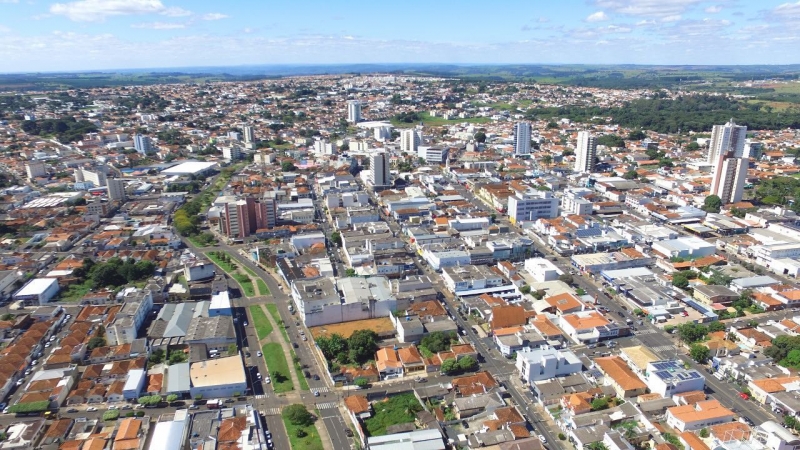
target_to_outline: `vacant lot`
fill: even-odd
[[[383,318],[371,319],[333,324],[310,328],[309,331],[316,338],[321,336],[328,337],[333,334],[338,334],[347,339],[354,331],[362,329],[368,329],[374,331],[380,336],[393,335],[395,330],[390,319],[384,316]]]
[[[386,434],[386,428],[390,426],[414,422],[415,414],[423,409],[421,405],[413,393],[409,393],[393,396],[382,402],[377,402],[373,404],[373,408],[374,412],[373,416],[365,421],[366,431],[369,436],[378,436]]]

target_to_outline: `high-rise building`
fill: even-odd
[[[514,155],[529,155],[531,151],[531,127],[529,122],[517,122],[514,127]]]
[[[732,152],[732,157],[739,158],[744,157],[744,150],[747,130],[746,126],[740,126],[735,124],[732,119],[724,125],[715,125],[713,128],[711,138],[709,142],[709,151],[707,161],[710,164],[716,164],[721,154]]]
[[[243,158],[243,154],[240,147],[237,144],[232,146],[222,147],[223,158],[227,161],[233,161],[238,160]]]
[[[252,126],[244,126],[243,128],[244,142],[247,143],[251,143],[255,141],[254,130]]]
[[[734,152],[732,151],[725,154],[721,154],[718,158],[714,165],[711,188],[711,194],[716,195],[720,198],[723,204],[741,202],[749,164],[749,159],[733,157]]]
[[[388,186],[390,183],[389,156],[386,152],[381,151],[370,154],[370,180],[373,186]]]
[[[347,121],[353,123],[358,123],[361,119],[361,105],[359,101],[355,100],[351,100],[347,102]]]
[[[107,177],[104,171],[104,167],[98,167],[96,171],[92,171],[81,168],[76,169],[75,176],[77,182],[90,182],[96,187],[103,187],[107,185]]]
[[[114,178],[107,180],[108,197],[110,201],[125,201],[126,198],[125,185],[124,181],[121,179]]]
[[[593,172],[595,165],[597,138],[587,131],[580,131],[578,135],[576,150],[576,159],[574,169],[577,172]]]
[[[277,208],[274,199],[265,199],[259,200],[254,197],[247,197],[226,203],[221,212],[220,225],[222,233],[231,238],[243,238],[255,234],[257,230],[275,226]]]
[[[421,131],[413,128],[405,129],[400,131],[400,148],[401,152],[416,153],[419,145],[422,143],[422,138]]]
[[[508,197],[508,214],[513,224],[517,224],[523,221],[534,221],[540,218],[554,218],[558,216],[558,210],[559,202],[557,198],[553,196],[551,192],[534,191],[536,192],[518,193],[512,196]]]
[[[753,160],[760,160],[763,153],[763,143],[759,142],[754,142],[747,139],[745,143],[743,152],[742,157],[749,158]]]
[[[150,138],[144,135],[136,134],[134,137],[134,146],[137,152],[143,155],[147,155],[153,152],[152,142]]]
[[[47,173],[45,163],[41,161],[30,161],[25,164],[26,172],[29,180],[33,181],[35,178],[45,176]]]

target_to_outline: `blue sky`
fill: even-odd
[[[266,64],[389,63],[419,62],[460,63],[679,64],[800,64],[800,0],[562,0],[558,1],[540,0],[406,0],[402,2],[318,0],[259,1],[241,0],[216,1],[200,0],[86,0],[53,2],[40,0],[0,0],[0,72],[41,71]]]

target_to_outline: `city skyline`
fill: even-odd
[[[787,64],[800,62],[786,59],[786,50],[800,41],[800,2],[775,0],[759,2],[687,0],[609,0],[569,1],[553,4],[513,1],[500,8],[487,8],[479,2],[409,2],[396,9],[381,5],[310,1],[301,5],[286,3],[270,5],[247,1],[231,2],[151,0],[85,0],[41,3],[16,0],[0,0],[0,57],[4,59],[3,72],[66,71],[269,64],[436,63],[490,64],[645,64],[668,65],[695,64]]]

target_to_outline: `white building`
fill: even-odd
[[[563,272],[557,266],[550,261],[544,258],[532,258],[524,260],[524,268],[537,282],[556,281]]]
[[[184,262],[184,276],[187,282],[192,282],[212,278],[215,274],[215,265],[208,261],[196,260]]]
[[[314,150],[316,154],[321,155],[335,155],[337,152],[337,147],[335,143],[328,142],[327,140],[317,138],[314,142]]]
[[[47,173],[45,163],[42,161],[30,161],[25,164],[26,173],[29,180],[33,181],[35,178],[45,176]]]
[[[126,197],[125,184],[123,180],[115,178],[107,180],[107,184],[108,196],[109,200],[114,201],[125,201]]]
[[[107,185],[107,176],[102,167],[98,167],[97,171],[92,171],[81,168],[76,169],[75,174],[75,178],[76,182],[82,182],[87,181],[92,183],[96,187],[103,187]]]
[[[117,295],[117,300],[122,296],[123,305],[111,324],[107,326],[106,331],[107,342],[111,346],[120,345],[133,342],[138,336],[138,330],[142,325],[147,316],[153,308],[153,299],[151,291],[148,289],[140,290],[136,288],[127,288]]]
[[[408,129],[404,129],[400,131],[400,151],[410,153],[417,153],[418,146],[422,143],[422,135],[421,131],[414,128],[410,128]]]
[[[514,154],[518,156],[527,155],[531,154],[531,125],[527,122],[519,122],[514,125]]]
[[[594,171],[596,154],[597,138],[587,131],[582,131],[578,133],[576,149],[576,157],[574,169],[577,172],[588,172],[590,173]]]
[[[227,161],[233,161],[237,160],[242,159],[243,155],[240,147],[236,145],[232,146],[227,146],[222,148],[223,158]]]
[[[657,393],[666,398],[685,392],[696,391],[703,391],[705,384],[705,379],[696,369],[686,369],[683,362],[678,360],[667,360],[665,361],[657,361],[651,362],[647,365],[645,382],[652,393]]]
[[[13,297],[15,301],[21,301],[29,305],[42,305],[48,302],[59,292],[60,289],[57,278],[35,278],[26,283]]]
[[[738,202],[742,200],[745,182],[749,165],[749,159],[745,158],[736,158],[731,156],[733,152],[725,154],[720,154],[714,164],[710,194],[719,196],[723,204],[734,203]]]
[[[557,349],[527,349],[517,352],[516,363],[516,367],[519,372],[520,379],[527,384],[531,384],[537,381],[547,380],[580,372],[582,369],[582,363],[578,357],[570,350],[558,350]]]
[[[693,236],[687,236],[674,239],[660,241],[652,243],[652,250],[660,254],[665,258],[671,258],[675,257],[686,258],[690,257],[695,258],[703,257],[712,255],[717,252],[715,244],[707,242],[700,238]]]
[[[391,180],[389,164],[389,155],[383,151],[380,151],[370,154],[370,181],[373,186],[388,186],[391,184]]]
[[[715,399],[711,399],[698,402],[694,404],[676,406],[667,409],[666,416],[666,421],[669,426],[681,432],[687,431],[698,430],[714,425],[733,421],[736,415],[734,412],[724,407]]]
[[[361,119],[361,105],[359,101],[355,100],[351,100],[347,102],[347,121],[351,123],[358,123]]]
[[[741,158],[745,156],[744,154],[747,126],[737,126],[732,119],[724,125],[715,125],[712,130],[711,138],[709,142],[709,151],[707,161],[710,164],[716,164],[720,156],[731,152],[733,158]]]
[[[453,293],[458,294],[467,291],[503,286],[506,283],[503,277],[490,269],[486,266],[465,265],[457,267],[446,267],[442,269],[442,279],[446,287]]]
[[[508,214],[512,223],[516,224],[525,221],[534,221],[541,218],[554,218],[558,216],[558,208],[559,202],[557,198],[553,196],[552,192],[546,191],[529,191],[525,193],[516,193],[515,195],[508,197]]]
[[[244,142],[247,143],[251,143],[255,142],[254,128],[251,126],[244,126],[243,128],[243,132]]]
[[[579,215],[591,215],[593,211],[593,203],[585,198],[583,197],[593,191],[586,189],[567,189],[561,200],[561,208],[564,213]]]
[[[241,354],[227,357],[220,357],[190,364],[190,396],[206,399],[224,398],[245,393],[247,388],[247,380]]]
[[[435,164],[441,164],[447,161],[448,153],[448,148],[440,146],[419,146],[417,151],[418,157],[424,159],[426,163]]]

